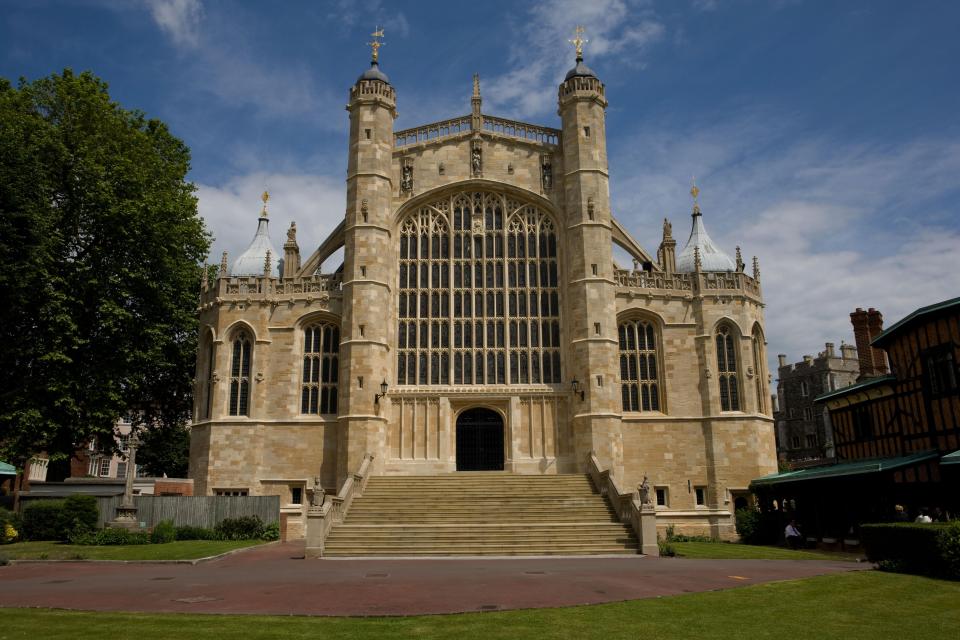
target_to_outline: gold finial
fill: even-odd
[[[375,30],[371,35],[374,41],[366,43],[372,48],[372,61],[374,64],[378,63],[378,50],[381,46],[385,46],[385,43],[377,39],[385,37],[383,27],[377,26]]]
[[[265,190],[261,196],[261,201],[262,199],[263,204],[261,212],[261,217],[267,217],[268,214],[267,209],[267,203],[270,197],[268,191]]]
[[[694,202],[693,212],[696,214],[700,214],[700,209],[698,203],[698,196],[700,192],[699,188],[696,186],[695,175],[692,179],[692,185],[690,193],[693,198]]]
[[[581,61],[583,56],[583,45],[589,42],[589,40],[583,38],[584,28],[582,25],[578,25],[575,29],[575,38],[567,41],[575,45],[577,61]]]

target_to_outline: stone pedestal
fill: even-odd
[[[130,530],[139,530],[139,523],[137,509],[133,500],[133,484],[136,471],[136,451],[139,441],[134,433],[130,438],[128,445],[128,462],[126,472],[126,484],[122,502],[116,509],[115,517],[108,525],[113,528],[122,528]]]
[[[641,553],[648,556],[659,557],[659,549],[657,537],[656,522],[656,514],[654,506],[650,504],[641,505],[639,514],[640,524],[639,530],[640,538]]]

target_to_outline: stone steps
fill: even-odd
[[[344,522],[334,526],[325,544],[325,555],[332,556],[572,555],[638,553],[638,543],[633,531],[620,522],[604,498],[595,492],[587,475],[520,476],[511,474],[479,472],[438,476],[396,476],[371,478],[362,496],[354,500]]]

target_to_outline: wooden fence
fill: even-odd
[[[175,526],[192,526],[212,529],[225,518],[233,518],[256,515],[266,524],[279,523],[279,496],[134,496],[134,503],[138,510],[138,519],[147,529],[164,520],[172,520]],[[122,496],[101,497],[97,497],[99,515],[98,526],[103,527],[115,517],[116,509],[121,504]],[[30,501],[25,499],[24,505]]]

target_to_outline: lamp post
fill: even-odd
[[[571,387],[574,394],[579,394],[581,402],[585,399],[585,392],[582,387],[578,379],[575,377],[571,383]]]
[[[134,431],[130,436],[128,443],[128,447],[125,489],[121,503],[116,509],[116,516],[110,523],[111,527],[123,528],[131,530],[139,529],[139,524],[136,507],[133,500],[133,488],[136,466],[136,450],[140,443],[137,435]]]
[[[380,393],[375,394],[375,404],[379,404],[380,399],[386,396],[388,388],[388,384],[384,378],[380,386]]]

